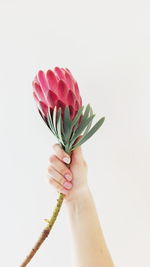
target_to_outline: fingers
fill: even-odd
[[[72,186],[72,184],[65,179],[60,173],[51,166],[48,168],[48,174],[52,176],[50,177],[54,177],[52,178],[55,179],[61,186],[67,188],[65,189],[70,189]]]
[[[67,167],[65,163],[63,163],[59,158],[58,159],[56,155],[52,155],[51,157],[50,155],[49,161],[55,170],[57,170],[57,172],[63,176],[68,180],[71,181],[72,179],[72,175],[71,170]]]
[[[59,192],[65,194],[63,195],[67,195],[69,191],[61,186],[55,179],[49,178],[49,183]]]
[[[68,164],[71,162],[71,159],[67,153],[63,150],[59,144],[55,144],[54,143],[53,148],[55,152],[57,157],[62,161]],[[80,163],[85,162],[82,151],[81,146],[78,147],[74,150],[72,152],[72,160],[76,162],[76,163]],[[76,139],[75,143],[77,143],[82,137],[82,135],[81,135]]]
[[[66,155],[66,153],[58,146],[60,145],[55,145],[53,146],[55,150],[57,155],[54,155],[50,156],[49,160],[50,164],[48,168],[48,178],[49,182],[57,191],[62,193],[66,195],[72,187],[72,183],[71,182],[72,178],[72,174],[70,170],[65,163],[61,161]]]
[[[53,148],[55,152],[57,157],[64,162],[68,164],[71,162],[71,159],[67,153],[63,150],[59,144],[55,144],[54,143]]]

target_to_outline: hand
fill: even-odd
[[[71,157],[70,170],[67,165],[64,161],[68,162],[69,163],[70,162],[65,159],[70,159],[69,155],[63,150],[59,144],[54,144],[53,147],[55,154],[51,156],[50,155],[49,161],[50,163],[48,167],[48,178],[49,182],[57,191],[58,192],[65,194],[64,200],[65,199],[68,203],[68,201],[73,200],[80,196],[82,193],[88,189],[87,180],[87,171],[88,169],[86,161],[84,160],[82,151],[81,147],[79,147],[72,151]]]

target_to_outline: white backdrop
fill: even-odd
[[[35,74],[40,69],[47,70],[56,66],[67,67],[71,70],[79,85],[84,104],[90,103],[96,115],[94,123],[102,116],[106,117],[104,124],[97,133],[82,146],[89,168],[88,174],[89,184],[93,193],[100,220],[108,246],[116,267],[150,267],[149,247],[150,235],[150,214],[149,210],[150,198],[150,121],[149,117],[150,109],[150,2],[145,0],[109,1],[66,0],[58,1],[15,1],[0,0],[0,7],[0,149],[1,161],[0,200],[1,217],[0,222],[0,262],[3,267],[14,267],[20,264],[33,245],[45,225],[44,218],[49,218],[57,199],[57,194],[48,183],[46,176],[49,156],[53,153],[52,146],[56,141],[38,114],[32,94],[31,84]],[[73,253],[70,228],[66,210],[63,206],[51,234],[32,261],[28,267],[71,266]]]

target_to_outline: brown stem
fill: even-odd
[[[20,266],[20,267],[24,267],[27,266],[27,265],[31,260],[44,241],[48,236],[56,219],[60,209],[63,202],[64,196],[61,192],[60,195],[58,199],[57,200],[57,204],[52,215],[51,219],[49,221],[47,220],[45,221],[48,221],[48,225],[45,227],[41,234],[39,238],[32,249],[23,262]]]
[[[48,222],[48,224],[44,229],[39,237],[39,238],[30,252],[26,257],[22,264],[21,263],[20,267],[24,267],[27,266],[27,265],[31,260],[38,250],[44,241],[48,236],[57,217],[63,202],[64,198],[65,195],[61,193],[60,192],[59,197],[57,200],[57,204],[50,219],[51,220],[44,220]],[[70,167],[70,164],[67,164],[68,168]]]

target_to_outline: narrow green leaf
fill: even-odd
[[[85,130],[83,134],[83,137],[87,134],[90,129],[92,124],[92,120],[91,120]],[[91,106],[90,108],[90,112],[89,110],[90,116],[93,115],[93,111]]]
[[[71,141],[72,140],[73,140],[76,130],[78,127],[78,123],[76,123],[72,131]],[[73,144],[69,142],[69,149],[71,149],[72,145]]]
[[[61,107],[59,107],[57,114],[57,131],[59,139],[64,146],[64,142],[63,142],[61,129],[63,128],[61,126],[62,122],[61,111]]]
[[[65,141],[68,142],[69,140],[70,130],[71,124],[70,115],[70,111],[68,106],[65,107],[64,116],[64,133]]]
[[[91,110],[90,104],[89,103],[86,107],[83,115],[80,122],[80,125],[86,121],[89,115],[89,113]],[[93,115],[93,114],[94,113],[90,114]],[[92,124],[92,119],[91,122]]]
[[[53,125],[53,124],[50,111],[50,107],[48,107],[48,117],[47,118],[50,129],[54,135],[56,135],[55,132]]]
[[[58,135],[56,126],[56,122],[57,110],[55,105],[53,112],[53,123],[54,129],[57,137],[58,139]]]
[[[62,138],[65,144],[65,138],[64,127],[64,123],[62,119],[61,122],[62,120],[61,124]]]
[[[71,119],[70,127],[68,129],[68,133],[67,138],[69,139],[67,139],[69,143],[69,140],[71,136],[73,130],[73,126],[74,128],[75,129],[74,125],[75,126],[76,124],[78,127],[78,122],[82,113],[84,106],[82,106],[78,111],[76,115],[72,121]]]
[[[52,133],[53,134],[55,133],[53,132],[51,127],[50,127],[49,123],[45,121],[46,124]]]
[[[72,137],[70,141],[70,145],[72,145],[76,139],[83,131],[92,119],[94,118],[95,114],[94,114],[88,118],[84,121],[82,121],[80,125],[77,129],[74,135],[74,137]]]
[[[76,115],[72,121],[72,123],[71,127],[73,128],[73,127],[78,121],[82,113],[84,106],[82,106],[78,111]]]
[[[54,135],[56,135],[53,130],[49,124],[48,122],[48,126],[49,128],[53,134]]]
[[[91,120],[92,122],[93,117],[94,119],[95,114],[93,114],[93,115],[86,119],[86,121],[82,121],[80,125],[77,130],[76,129],[75,135],[77,135],[77,137],[80,135],[89,123]]]
[[[49,126],[48,122],[43,116],[40,110],[38,108],[38,111],[42,119],[49,129],[51,130],[50,126]]]
[[[89,114],[90,109],[90,105],[89,103],[86,107],[84,114],[82,118],[82,121],[85,121],[87,118]]]
[[[72,148],[72,150],[84,143],[86,141],[99,129],[103,123],[105,119],[105,117],[102,117],[92,128],[87,134],[87,135],[81,138]]]

